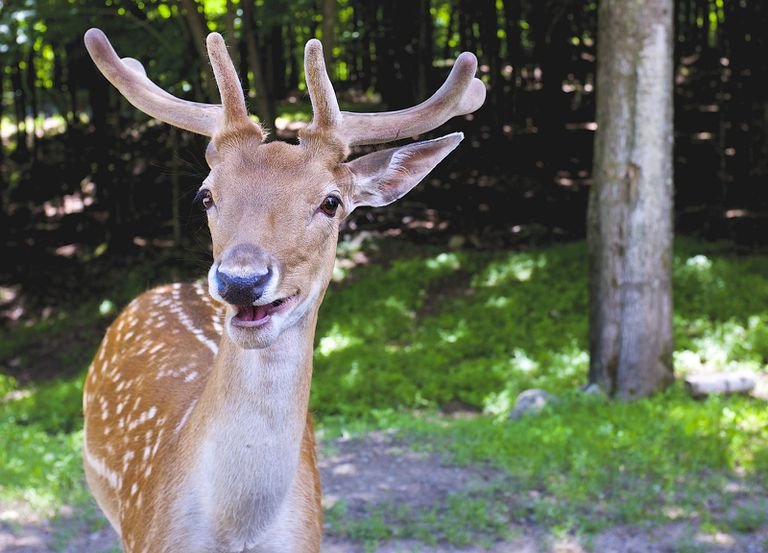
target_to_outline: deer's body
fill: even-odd
[[[130,551],[317,551],[321,539],[319,477],[316,470],[314,437],[306,409],[311,369],[311,347],[244,351],[222,336],[223,310],[213,301],[204,286],[198,283],[166,285],[137,297],[111,325],[97,353],[85,387],[86,440],[84,444],[85,476],[99,503]],[[284,334],[281,339],[306,345],[302,331],[314,332],[314,325]],[[281,359],[262,358],[283,350]]]
[[[314,438],[308,412],[314,335],[319,307],[332,274],[340,221],[358,205],[385,206],[410,190],[463,139],[460,134],[375,152],[347,162],[350,145],[378,143],[426,132],[453,116],[476,110],[484,99],[484,86],[473,78],[477,61],[468,53],[459,58],[446,83],[429,101],[408,110],[367,116],[340,112],[325,70],[319,41],[308,42],[304,67],[315,116],[297,144],[265,143],[263,130],[248,118],[239,81],[219,34],[208,37],[208,50],[223,102],[222,106],[195,104],[175,98],[152,83],[136,60],[119,59],[100,30],[86,32],[86,46],[102,72],[134,105],[165,122],[212,137],[206,155],[211,170],[196,196],[207,214],[214,259],[205,284],[175,284],[154,289],[133,301],[110,327],[96,355],[84,385],[84,462],[88,484],[129,553],[317,553],[320,548],[322,517]]]

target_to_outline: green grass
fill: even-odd
[[[369,549],[374,549],[382,541],[390,539],[413,539],[428,545],[445,542],[458,546],[467,546],[473,544],[490,545],[495,538],[506,538],[510,536],[509,523],[515,512],[515,503],[506,480],[497,480],[477,489],[449,494],[441,504],[419,509],[407,505],[390,503],[372,505],[362,517],[349,516],[347,504],[341,501],[326,511],[325,521],[335,535],[346,537],[367,545]]]
[[[376,262],[353,269],[327,293],[318,328],[311,405],[325,434],[394,426],[423,447],[433,447],[459,463],[487,463],[506,478],[506,491],[494,485],[417,513],[386,504],[362,520],[346,520],[342,503],[328,514],[335,532],[371,543],[394,536],[468,543],[481,534],[502,535],[509,521],[525,518],[568,531],[591,532],[609,524],[689,518],[737,531],[750,531],[766,522],[747,509],[728,510],[735,497],[727,484],[737,483],[756,497],[765,498],[768,469],[768,410],[761,401],[737,397],[692,401],[677,386],[653,398],[625,404],[578,393],[587,372],[586,249],[582,242],[523,252],[447,252],[428,247],[406,247],[388,261],[380,252]],[[676,370],[747,368],[764,372],[768,360],[768,256],[736,256],[727,245],[680,241],[674,258]],[[0,378],[0,499],[22,500],[45,510],[85,500],[80,457],[80,382],[95,343],[89,337],[78,352],[66,351],[67,361],[81,366],[75,377],[22,389],[9,377]],[[104,324],[97,300],[62,317],[7,332],[0,343],[0,361],[23,359],[40,344],[60,339],[72,325]],[[517,393],[529,387],[541,387],[562,397],[540,415],[513,422],[506,419]],[[435,414],[442,405],[458,403],[485,415],[458,421]],[[126,290],[115,293],[118,303],[131,295]]]
[[[556,406],[533,418],[500,422],[487,417],[452,422],[448,425],[424,423],[405,426],[416,444],[430,440],[431,447],[449,452],[457,463],[489,463],[510,476],[518,493],[533,489],[541,494],[527,506],[533,518],[547,525],[568,525],[579,529],[597,530],[607,525],[666,520],[671,517],[697,519],[708,514],[725,520],[727,507],[740,495],[726,491],[728,483],[740,482],[758,495],[766,493],[765,475],[768,470],[768,411],[760,401],[741,398],[713,398],[703,402],[692,401],[677,387],[650,399],[629,403],[616,403],[575,393],[568,395]]]

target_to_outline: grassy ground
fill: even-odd
[[[582,242],[523,252],[453,252],[399,244],[397,258],[341,244],[341,258],[357,260],[357,265],[341,263],[323,307],[318,328],[312,406],[325,436],[382,428],[397,428],[404,440],[449,457],[453,462],[487,466],[501,477],[478,491],[451,498],[438,510],[415,513],[397,507],[383,508],[352,524],[345,522],[343,503],[327,514],[336,533],[367,541],[405,536],[461,543],[477,533],[502,537],[509,521],[526,519],[565,532],[592,533],[611,525],[696,518],[707,528],[748,532],[767,523],[768,412],[763,401],[745,397],[691,401],[678,386],[649,400],[621,404],[578,392],[587,371],[586,248]],[[0,500],[24,503],[41,512],[55,513],[63,504],[78,505],[85,501],[80,458],[80,382],[101,328],[114,314],[114,306],[96,298],[44,321],[6,332],[0,344],[0,362],[17,366],[40,359],[40,351],[49,352],[48,362],[81,366],[73,377],[22,388],[11,378],[0,374]],[[675,259],[675,359],[677,372],[746,368],[765,373],[768,357],[768,256],[736,256],[729,245],[679,241]],[[560,401],[539,415],[515,421],[506,419],[517,393],[534,386],[556,393]],[[135,290],[124,290],[115,297],[129,297]]]

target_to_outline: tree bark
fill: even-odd
[[[29,104],[31,113],[31,131],[30,133],[32,145],[32,159],[36,162],[39,158],[37,131],[39,113],[38,104],[36,80],[36,69],[34,48],[30,45],[27,57],[26,77],[25,81],[28,91],[30,102]]]
[[[360,89],[364,91],[368,90],[376,80],[376,69],[372,55],[372,51],[374,47],[371,30],[375,28],[375,10],[364,0],[356,4],[356,9],[359,13],[359,23],[360,27],[359,44],[359,51],[360,55],[358,79]]]
[[[185,20],[200,61],[201,66],[201,70],[204,74],[204,83],[205,91],[208,101],[212,103],[218,103],[219,99],[219,93],[215,81],[209,69],[210,65],[209,63],[206,45],[206,39],[208,32],[205,22],[204,15],[199,12],[198,8],[198,4],[196,0],[181,0],[181,4],[185,16]]]
[[[1,218],[4,214],[3,194],[5,191],[6,176],[5,172],[6,168],[3,162],[5,158],[5,144],[2,136],[0,133],[0,181],[3,185],[3,189],[0,190],[0,215]],[[0,121],[2,121],[4,112],[5,82],[5,71],[0,71]]]
[[[27,96],[23,81],[23,72],[19,60],[12,65],[11,74],[11,88],[14,92],[14,102],[16,125],[16,132],[15,134],[16,144],[14,152],[15,156],[20,159],[26,159],[29,153],[27,138],[27,126],[26,122],[27,108]]]
[[[226,6],[225,21],[227,37],[226,38],[227,43],[230,45],[229,52],[235,67],[239,67],[240,65],[237,35],[235,26],[236,10],[233,0],[226,0]]]
[[[259,55],[255,32],[253,16],[253,3],[246,1],[242,3],[243,9],[243,34],[246,41],[248,64],[253,74],[253,82],[258,114],[264,126],[268,129],[274,128],[276,118],[274,100],[266,81],[264,69]]]
[[[414,105],[418,100],[418,82],[417,69],[418,61],[414,62],[414,58],[418,59],[420,3],[410,0],[397,0],[381,4],[376,41],[377,89],[381,94],[383,102],[390,109],[399,109]]]
[[[337,0],[323,0],[321,33],[327,71],[332,80],[336,80],[334,56],[336,19],[337,15]]]
[[[672,0],[640,0],[633,2],[601,0],[598,14],[597,132],[595,142],[592,189],[590,193],[588,216],[588,232],[590,271],[590,380],[612,394],[625,398],[646,396],[667,386],[673,379],[672,299],[671,280],[673,230],[672,225],[672,172],[673,122]]]
[[[419,0],[419,22],[417,52],[417,97],[420,101],[428,97],[430,91],[432,71],[433,53],[433,41],[431,7],[431,0]]]
[[[520,75],[523,63],[523,48],[520,22],[522,17],[522,8],[520,0],[504,0],[503,4],[505,21],[506,47],[506,59],[512,67],[512,74],[507,101],[502,104],[503,111],[500,115],[503,121],[515,120],[517,112],[518,89],[521,83]]]

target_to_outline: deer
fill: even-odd
[[[484,103],[485,86],[475,75],[478,63],[473,53],[460,53],[443,85],[428,100],[407,109],[370,114],[341,111],[326,68],[321,43],[315,38],[305,43],[304,60],[306,83],[312,110],[312,121],[300,132],[298,144],[266,140],[266,131],[249,116],[241,83],[220,33],[209,33],[205,43],[222,104],[197,103],[173,96],[149,79],[140,61],[119,57],[104,33],[95,27],[84,34],[85,47],[101,73],[135,108],[165,123],[210,138],[204,157],[210,169],[194,200],[205,213],[211,237],[212,263],[205,279],[194,283],[172,283],[145,292],[129,303],[108,328],[88,370],[83,389],[84,434],[83,455],[87,485],[128,553],[189,552],[317,553],[322,539],[321,490],[309,404],[314,338],[319,308],[331,279],[341,222],[358,206],[387,206],[411,190],[464,139],[462,132],[379,150],[348,160],[353,146],[382,144],[421,135],[455,117],[472,113]]]

